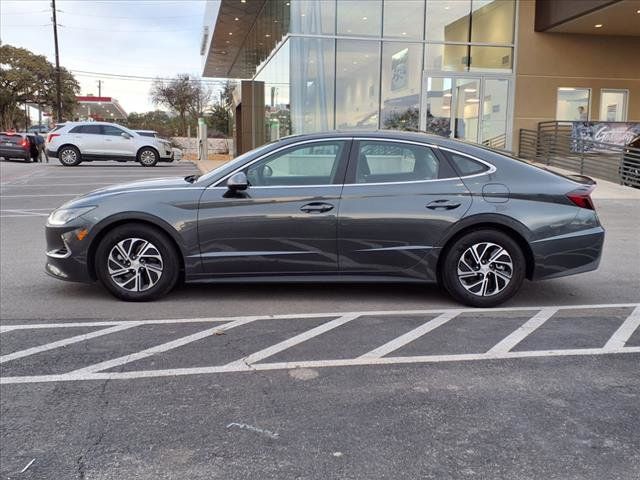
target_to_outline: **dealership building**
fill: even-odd
[[[239,153],[286,135],[341,129],[415,129],[512,150],[517,149],[520,129],[535,129],[541,121],[591,121],[640,122],[640,1],[636,0],[292,0],[209,0],[206,8],[201,46],[203,77],[242,79],[234,94],[234,133]]]

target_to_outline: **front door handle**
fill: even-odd
[[[331,210],[335,207],[331,204],[320,202],[312,202],[301,207],[300,210],[306,213],[323,213]]]
[[[441,199],[433,201],[426,205],[426,208],[433,210],[442,209],[447,210],[451,210],[460,207],[460,203],[450,201],[446,199]]]

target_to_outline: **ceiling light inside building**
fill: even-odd
[[[573,91],[576,89],[572,87],[561,87],[559,88],[558,89],[558,90],[563,91]]]
[[[365,16],[363,17],[362,18],[363,21],[367,21],[368,19],[369,18]]]
[[[233,32],[229,32],[230,37],[232,34],[233,36]]]
[[[235,17],[234,19],[235,21],[239,21],[239,17]]]
[[[266,39],[267,38],[271,37],[271,35],[269,34],[265,34]]]
[[[474,88],[465,88],[464,91],[468,93],[475,93],[478,91]]]
[[[595,28],[599,28],[603,27],[603,24],[595,24],[594,26]]]

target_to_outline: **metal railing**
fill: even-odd
[[[489,139],[482,141],[482,145],[495,149],[504,150],[506,149],[506,132],[496,136]]]
[[[640,148],[635,148],[584,139],[575,138],[571,137],[571,127],[567,128],[559,122],[542,122],[538,130],[521,129],[519,133],[519,149],[518,156],[525,159],[561,168],[582,174],[625,185],[640,187]]]

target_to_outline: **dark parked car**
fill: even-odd
[[[632,186],[640,188],[640,134],[631,140],[627,145],[624,150],[622,162],[620,168],[620,175],[622,185]]]
[[[320,282],[438,282],[459,302],[481,307],[495,306],[515,295],[525,278],[538,281],[597,269],[605,236],[589,196],[594,186],[590,179],[564,177],[478,146],[424,134],[379,131],[368,133],[337,132],[289,137],[260,147],[203,176],[151,180],[108,187],[70,201],[51,214],[46,225],[47,253],[46,272],[60,279],[89,282],[98,280],[114,295],[125,300],[150,300],[167,294],[181,278],[189,282],[307,281]]]
[[[27,162],[32,161],[32,151],[35,147],[29,135],[24,133],[4,132],[0,132],[0,157],[7,159],[21,159]]]

